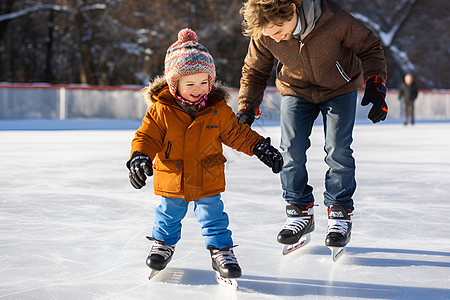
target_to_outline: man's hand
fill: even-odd
[[[251,109],[242,109],[237,112],[236,115],[237,118],[239,123],[243,123],[248,125],[251,126],[255,119],[255,117],[260,115],[261,113],[257,108],[253,110]]]
[[[371,103],[373,104],[368,114],[368,118],[374,123],[385,120],[388,112],[388,108],[385,100],[387,89],[383,81],[376,76],[370,76],[365,82],[366,87],[364,95],[361,102],[361,106],[365,106]]]

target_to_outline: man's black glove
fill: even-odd
[[[372,102],[373,105],[368,114],[368,118],[374,123],[385,120],[388,112],[388,108],[385,100],[387,89],[383,81],[376,76],[370,76],[365,82],[366,87],[364,95],[361,102],[361,106],[365,106]]]
[[[134,151],[130,160],[125,164],[129,170],[129,179],[131,184],[134,188],[139,189],[146,185],[145,180],[146,182],[147,176],[152,176],[153,174],[152,163],[149,157],[146,155],[137,151]]]
[[[236,115],[237,118],[239,123],[243,123],[248,125],[251,126],[255,119],[255,117],[260,115],[261,113],[257,108],[253,110],[251,109],[242,109],[237,112]]]
[[[261,140],[258,144],[255,145],[253,152],[263,163],[272,169],[273,173],[278,173],[282,170],[284,162],[281,153],[277,149],[270,145],[270,138],[266,138],[265,140]]]

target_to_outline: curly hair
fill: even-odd
[[[272,24],[278,26],[282,26],[286,21],[290,21],[294,14],[292,7],[293,3],[298,9],[304,0],[248,0],[240,10],[240,14],[245,18],[242,22],[243,34],[256,39],[261,37],[263,29]]]

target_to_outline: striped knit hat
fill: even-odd
[[[177,85],[179,79],[184,76],[200,73],[207,73],[209,78],[209,89],[211,90],[216,74],[214,62],[212,57],[206,48],[202,45],[198,43],[196,32],[188,28],[184,28],[178,34],[178,40],[168,48],[165,59],[165,77],[172,95],[176,97]]]

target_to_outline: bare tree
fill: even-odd
[[[150,79],[163,73],[166,50],[177,38],[178,30],[189,27],[196,31],[200,42],[205,45],[214,57],[218,78],[231,86],[239,86],[240,73],[248,45],[248,39],[241,34],[239,10],[243,0],[103,0],[1,0],[0,5],[0,81],[30,82],[41,81],[60,83],[80,83],[109,85],[124,84],[144,84]],[[388,84],[396,86],[405,72],[414,72],[422,87],[450,88],[450,78],[439,75],[448,73],[450,66],[441,60],[449,56],[450,42],[449,34],[450,16],[443,14],[450,9],[450,1],[402,0],[336,0],[347,10],[371,28],[383,42],[388,62]]]

